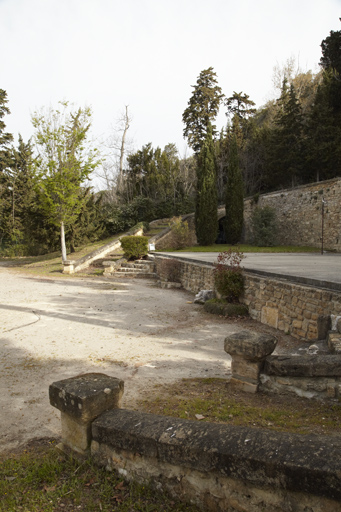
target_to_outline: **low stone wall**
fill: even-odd
[[[102,374],[89,374],[53,383],[50,387],[50,403],[62,411],[64,427],[62,431],[63,441],[60,448],[68,453],[93,457],[96,462],[109,470],[115,470],[127,480],[133,480],[152,484],[156,489],[168,491],[174,498],[189,503],[195,503],[204,510],[229,512],[242,511],[262,512],[266,510],[273,512],[308,512],[341,512],[341,438],[335,437],[290,434],[217,424],[203,423],[118,409],[123,387],[122,381]]]
[[[328,284],[315,281],[305,285],[305,280],[288,276],[278,277],[261,271],[253,272],[249,270],[244,272],[245,282],[245,291],[241,301],[249,307],[249,313],[252,318],[260,322],[285,332],[299,339],[311,341],[326,338],[327,330],[323,328],[323,317],[331,315],[341,316],[341,290],[333,290],[325,288]],[[214,289],[213,264],[200,262],[179,257],[177,253],[176,258],[181,261],[180,278],[182,286],[195,294],[204,289]],[[166,277],[159,274],[161,259],[166,257],[155,253],[156,271],[161,278]]]
[[[102,258],[121,247],[120,237],[93,251],[78,260],[67,260],[63,261],[63,274],[72,274],[80,271],[84,269],[89,267],[93,261],[97,259]],[[143,228],[139,228],[133,229],[129,232],[122,236],[136,235],[135,236],[143,235]]]

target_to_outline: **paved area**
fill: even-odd
[[[341,253],[306,253],[246,253],[241,265],[246,269],[280,275],[302,278],[303,283],[314,284],[313,281],[324,283],[333,283],[341,286]],[[198,261],[214,263],[217,258],[217,253],[192,253],[182,252],[180,253],[161,253],[174,257],[184,258]],[[338,286],[333,287],[338,289]]]
[[[55,437],[60,435],[60,412],[49,405],[48,390],[50,383],[83,373],[100,372],[123,379],[125,383],[123,407],[130,408],[135,406],[136,400],[144,398],[155,385],[172,382],[187,377],[214,377],[227,378],[230,373],[230,358],[223,350],[225,335],[243,328],[204,312],[202,306],[193,303],[193,294],[182,290],[163,290],[155,285],[155,281],[119,278],[93,278],[71,277],[41,278],[10,271],[0,265],[0,451],[5,451],[18,446],[35,437]]]

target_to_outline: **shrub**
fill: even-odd
[[[186,221],[182,221],[181,217],[174,217],[171,221],[172,243],[172,247],[176,249],[183,248],[190,245],[191,240],[191,236],[188,224]]]
[[[230,303],[223,299],[211,299],[206,301],[204,305],[204,310],[209,313],[216,314],[229,317],[234,316],[248,316],[248,309],[245,305],[237,303]]]
[[[231,302],[237,302],[242,294],[244,289],[244,281],[240,264],[245,255],[238,250],[229,249],[229,250],[219,254],[214,269],[214,277],[215,287],[218,293],[224,298]]]
[[[176,259],[172,259],[166,258],[168,259],[162,259],[159,266],[159,274],[161,279],[171,282],[181,282],[181,262]]]
[[[257,207],[255,208],[251,218],[252,236],[252,242],[257,246],[265,247],[272,246],[276,245],[276,241],[277,223],[275,210],[269,206],[262,207],[264,208]]]
[[[148,254],[148,237],[142,236],[125,236],[120,239],[122,247],[124,251],[124,256],[129,260],[133,260],[138,259]]]

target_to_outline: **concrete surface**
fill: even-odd
[[[267,275],[270,274],[280,277],[295,278],[294,280],[303,283],[335,289],[341,289],[341,253],[324,253],[323,255],[319,253],[245,253],[245,257],[242,262],[242,267],[248,270],[256,271],[258,273]],[[180,252],[176,253],[172,252],[164,252],[156,254],[162,254],[183,259],[192,260],[214,264],[217,260],[218,253],[199,253]]]

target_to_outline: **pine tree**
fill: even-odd
[[[193,149],[196,154],[200,154],[199,153],[208,133],[208,127],[211,123],[212,136],[215,137],[215,125],[212,124],[216,117],[219,111],[219,107],[223,97],[221,89],[217,84],[216,74],[211,67],[201,72],[197,80],[197,84],[193,86],[194,90],[188,104],[188,106],[183,113],[182,119],[185,126],[183,133],[185,138],[187,136],[189,146]]]
[[[227,242],[234,245],[240,241],[242,232],[243,224],[244,192],[243,178],[239,164],[238,148],[236,136],[233,136],[231,141],[229,155],[228,177],[225,194],[225,208],[226,212],[225,223],[225,234]]]
[[[218,224],[217,211],[217,195],[216,172],[216,166],[211,124],[209,122],[208,126],[206,138],[198,157],[197,178],[197,192],[196,199],[195,222],[196,232],[198,243],[205,246],[213,244],[217,237]]]

